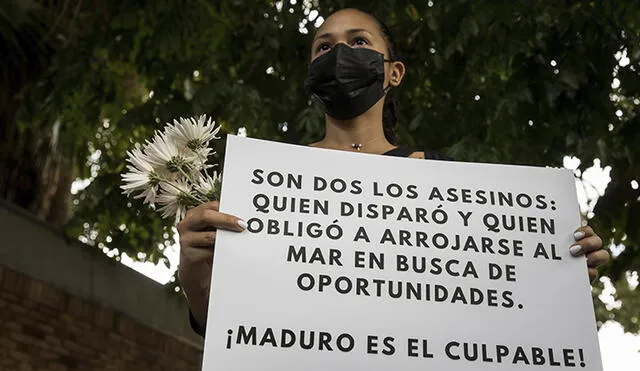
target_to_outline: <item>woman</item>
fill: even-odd
[[[440,159],[436,154],[414,151],[394,145],[395,137],[394,129],[395,121],[393,105],[387,101],[387,94],[389,90],[399,86],[405,74],[405,65],[396,59],[393,42],[386,27],[370,14],[354,9],[344,9],[331,15],[317,31],[312,46],[309,73],[305,86],[325,111],[325,137],[320,141],[310,145],[314,147],[418,158]],[[179,271],[179,278],[191,310],[194,328],[202,330],[206,321],[209,289],[216,232],[211,230],[219,228],[242,233],[247,224],[237,217],[218,212],[218,202],[211,202],[192,209],[178,226],[181,248]],[[575,231],[576,243],[568,248],[573,256],[586,256],[589,276],[593,281],[597,276],[596,267],[609,261],[609,253],[602,248],[602,241],[587,225]]]

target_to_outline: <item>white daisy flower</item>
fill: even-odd
[[[163,218],[174,216],[176,225],[185,216],[187,206],[195,206],[198,202],[191,193],[192,191],[190,186],[187,181],[178,181],[176,182],[163,182],[161,185],[161,193],[157,198],[157,203],[162,206],[158,210],[162,215]]]
[[[189,173],[200,166],[197,165],[198,161],[193,154],[187,154],[173,141],[161,134],[156,133],[151,142],[147,142],[146,153],[150,164],[157,168],[173,173],[178,173],[182,174]]]
[[[153,172],[153,168],[149,161],[148,156],[144,153],[139,144],[138,144],[132,150],[127,152],[128,157],[126,161],[138,169],[145,170],[149,172]]]
[[[211,140],[216,139],[220,129],[211,118],[203,115],[196,119],[194,118],[174,120],[173,125],[168,125],[163,132],[156,132],[143,148],[139,146],[128,152],[127,172],[121,176],[124,183],[121,187],[124,195],[144,198],[144,203],[149,205],[165,217],[175,217],[176,224],[185,217],[187,208],[218,198],[221,181],[218,172],[207,175],[207,169],[215,167],[215,164],[208,164],[208,158],[215,153],[208,145]],[[155,208],[157,203],[159,208]]]
[[[153,167],[149,162],[147,157],[140,148],[135,148],[127,153],[128,157],[127,161],[132,165],[126,165],[129,172],[121,175],[122,179],[125,184],[121,185],[124,194],[128,196],[134,193],[138,193],[133,198],[144,198],[144,204],[154,204],[160,180]]]
[[[167,127],[167,137],[181,146],[184,146],[195,152],[203,148],[206,148],[209,142],[213,139],[221,139],[216,136],[220,130],[220,126],[216,126],[212,118],[207,119],[207,115],[201,115],[198,119],[192,118],[175,120],[173,124]]]
[[[217,153],[210,148],[206,147],[195,151],[195,156],[197,159],[195,162],[195,166],[194,170],[200,171],[201,170],[205,170],[217,166],[214,164],[207,164],[208,158]]]
[[[220,175],[215,171],[214,171],[212,176],[205,173],[204,176],[200,176],[197,183],[194,185],[194,189],[199,193],[205,197],[208,201],[212,201],[218,199],[221,181]]]

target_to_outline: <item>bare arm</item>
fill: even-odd
[[[246,227],[246,223],[237,217],[219,212],[219,201],[203,204],[188,211],[185,219],[180,222],[177,227],[180,237],[180,261],[178,269],[178,275],[182,289],[187,299],[191,311],[195,319],[202,328],[206,322],[215,242],[217,230],[222,229],[238,232],[242,232]]]

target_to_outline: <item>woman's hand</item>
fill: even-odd
[[[593,282],[598,276],[597,266],[598,267],[608,262],[610,258],[609,252],[603,248],[603,241],[588,225],[575,230],[574,236],[576,241],[577,242],[570,247],[570,253],[574,256],[586,256],[589,276],[591,282]]]
[[[182,289],[187,299],[193,316],[200,325],[204,325],[206,321],[215,241],[217,229],[224,229],[241,233],[246,227],[246,223],[237,217],[219,212],[219,202],[215,201],[203,204],[188,211],[185,218],[176,226],[180,237],[180,260],[178,270],[178,275]]]

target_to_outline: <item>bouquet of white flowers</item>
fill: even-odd
[[[127,152],[128,156],[127,173],[122,174],[123,184],[121,188],[124,194],[138,199],[143,198],[143,203],[155,209],[156,205],[160,206],[157,210],[165,218],[174,216],[176,224],[184,217],[187,208],[218,199],[220,188],[220,177],[217,171],[211,169],[216,165],[207,163],[209,156],[215,153],[209,146],[210,141],[221,138],[216,136],[221,128],[211,119],[203,115],[198,118],[193,118],[174,120],[173,124],[168,124],[162,132],[156,132],[151,141],[147,140],[144,146],[137,144],[135,148]]]

